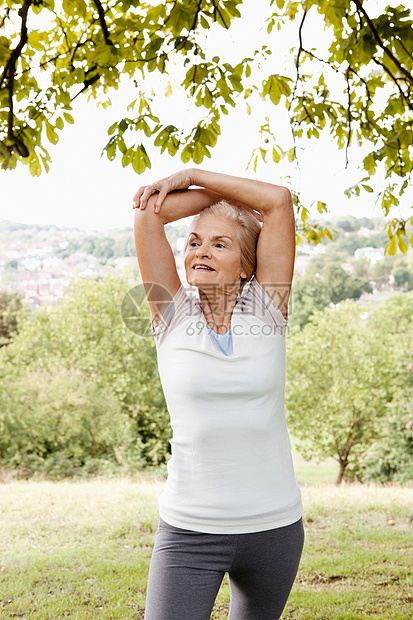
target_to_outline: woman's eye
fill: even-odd
[[[192,247],[194,247],[192,246],[197,245],[197,242],[194,241],[189,244],[191,248]]]
[[[219,243],[218,242],[217,247],[221,248],[225,248],[225,245],[223,244]]]

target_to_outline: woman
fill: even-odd
[[[188,169],[140,188],[134,197],[135,219],[135,239],[138,261],[151,312],[161,380],[171,418],[173,433],[167,483],[159,500],[160,520],[149,573],[145,620],[208,620],[224,574],[229,573],[231,593],[229,620],[278,620],[285,606],[297,572],[303,545],[301,494],[295,480],[284,410],[285,368],[285,337],[288,303],[295,257],[295,224],[290,192],[285,187],[197,169]],[[174,256],[164,233],[165,224],[190,216],[197,216],[188,229],[184,260],[187,282],[198,288],[199,300],[189,299],[176,271]],[[240,295],[244,283],[250,280],[247,294]]]

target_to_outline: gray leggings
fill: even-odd
[[[263,532],[240,534],[209,534],[174,527],[160,520],[149,571],[145,620],[209,620],[224,574],[229,574],[231,596],[228,620],[278,620],[285,606],[297,573],[304,542],[304,531],[302,519],[291,525]]]

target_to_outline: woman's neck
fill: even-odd
[[[232,313],[237,302],[239,286],[228,288],[224,290],[216,286],[210,289],[199,289],[200,304],[202,308],[206,320],[210,328],[217,333],[220,334],[228,332],[231,327],[231,321]]]

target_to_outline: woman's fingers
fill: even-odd
[[[160,189],[159,194],[155,202],[154,209],[154,213],[159,213],[162,205],[165,198],[169,192],[170,191],[166,183],[164,183]]]
[[[140,187],[133,197],[133,208],[139,207],[141,195],[143,194],[145,187],[143,186],[144,187]]]
[[[153,194],[157,192],[156,188],[154,186],[150,185],[146,186],[144,192],[141,197],[140,202],[140,209],[143,210],[146,208],[149,199]]]
[[[191,184],[190,170],[184,170],[163,179],[156,181],[152,184],[140,187],[133,198],[133,209],[138,207],[143,210],[147,207],[148,200],[154,193],[158,192],[159,194],[155,202],[154,209],[154,213],[159,213],[166,196],[170,192],[179,189],[187,189]]]
[[[138,208],[142,210],[146,208],[148,201],[151,195],[157,192],[157,190],[152,184],[147,186],[143,186],[138,190],[134,196],[133,201],[133,208]]]

